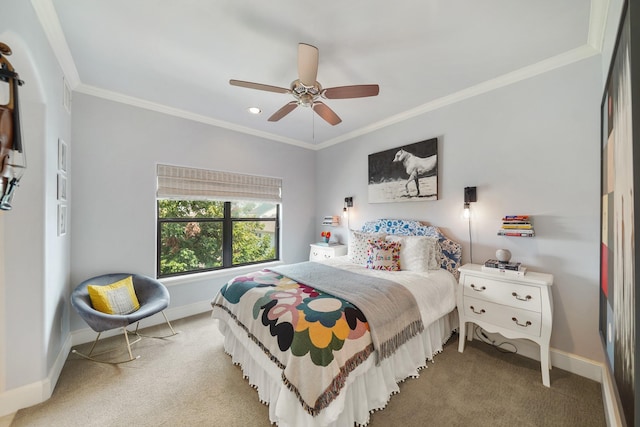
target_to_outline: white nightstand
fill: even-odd
[[[309,261],[320,261],[326,259],[342,256],[347,254],[347,246],[342,244],[334,244],[326,246],[318,244],[310,244],[310,250]]]
[[[483,271],[481,266],[476,264],[467,264],[459,268],[460,276],[457,298],[460,325],[459,338],[459,352],[463,352],[465,343],[465,334],[470,342],[474,338],[471,326],[467,334],[466,323],[471,322],[490,332],[498,333],[509,338],[524,338],[536,342],[540,347],[542,381],[545,386],[550,387],[549,370],[551,369],[549,344],[552,328],[553,305],[551,291],[554,276],[544,273],[528,272],[521,276],[508,273],[492,272]]]

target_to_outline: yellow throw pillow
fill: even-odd
[[[134,290],[132,277],[130,276],[112,284],[103,286],[97,285],[88,285],[87,289],[93,306],[96,310],[110,314],[116,314],[120,315],[129,314],[139,309],[140,305]]]

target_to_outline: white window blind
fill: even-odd
[[[282,179],[276,178],[250,175],[227,172],[157,164],[157,197],[168,199],[206,199],[229,200],[252,200],[281,202],[281,193]]]

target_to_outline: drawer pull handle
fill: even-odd
[[[475,306],[470,306],[470,309],[476,314],[484,314],[486,310],[482,309],[480,311],[476,311],[474,307]]]
[[[478,288],[476,288],[475,284],[471,284],[470,286],[474,291],[481,292],[487,289],[486,288],[485,286],[482,286]]]
[[[530,321],[526,321],[526,323],[524,324],[519,323],[517,318],[515,317],[513,317],[512,320],[513,321],[519,326],[523,327],[527,327],[531,325],[531,323]]]
[[[514,293],[513,291],[512,296],[521,301],[527,301],[531,300],[532,296],[530,295],[528,295],[524,298],[520,297],[515,291]]]

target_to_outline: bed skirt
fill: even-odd
[[[374,357],[370,357],[349,375],[344,388],[336,399],[316,416],[311,416],[301,405],[295,394],[289,390],[282,380],[282,372],[256,344],[248,337],[246,332],[233,321],[225,311],[213,309],[213,317],[217,319],[220,332],[224,335],[224,351],[231,356],[233,363],[240,366],[250,385],[257,389],[259,400],[269,406],[269,417],[271,422],[283,427],[309,426],[314,427],[336,427],[368,424],[371,412],[384,409],[392,395],[400,392],[398,384],[407,378],[419,376],[419,371],[427,366],[427,361],[442,351],[443,346],[458,326],[457,309],[432,323],[420,334],[408,341],[391,356],[376,366]]]

